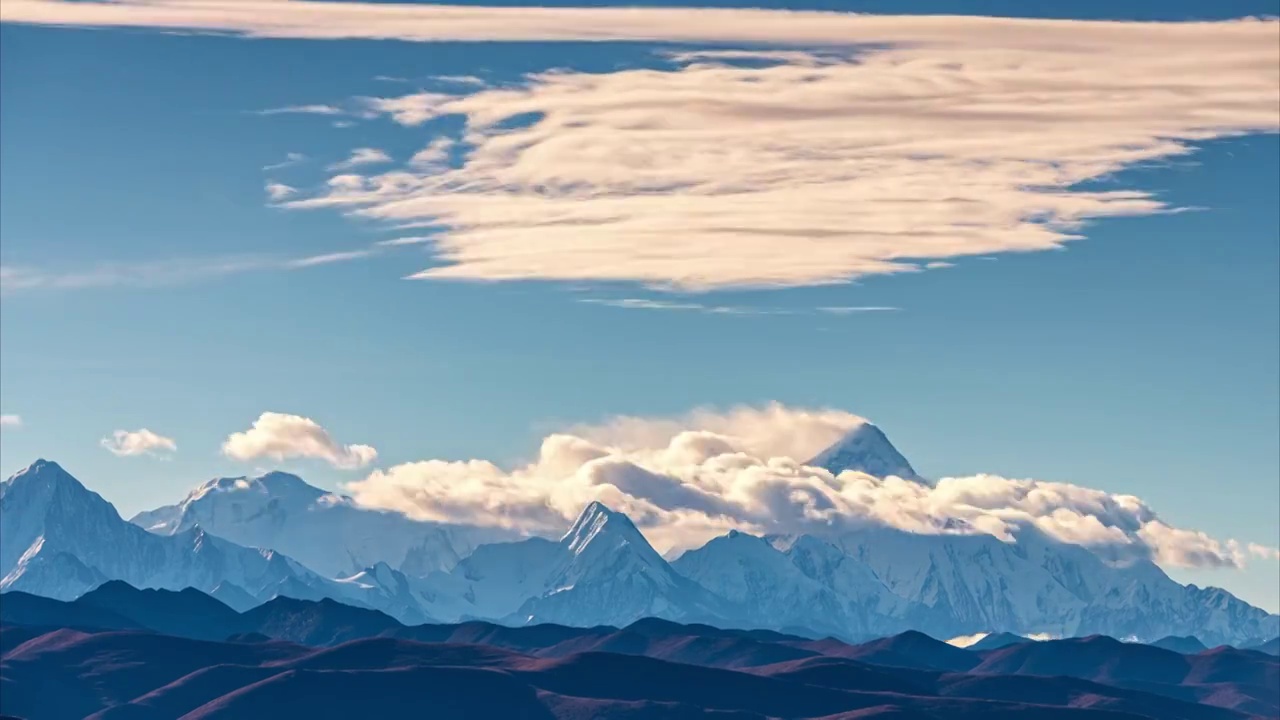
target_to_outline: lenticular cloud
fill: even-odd
[[[830,536],[875,526],[926,534],[987,534],[1016,543],[1021,530],[1032,527],[1057,540],[1087,547],[1112,560],[1147,558],[1170,567],[1239,567],[1248,555],[1236,541],[1221,541],[1198,531],[1172,527],[1139,498],[1060,482],[983,475],[944,478],[932,484],[894,477],[880,478],[849,470],[838,474],[806,464],[813,454],[866,421],[845,412],[800,410],[776,405],[761,409],[741,408],[722,413],[699,411],[679,420],[628,418],[545,437],[534,461],[509,471],[483,459],[464,462],[429,460],[392,466],[346,486],[358,504],[397,511],[422,519],[504,527],[535,534],[557,534],[587,503],[598,500],[631,516],[660,551],[693,547],[732,528],[755,533],[805,533]]]
[[[1139,164],[1174,161],[1209,139],[1280,129],[1280,56],[1273,22],[1179,24],[1031,22],[972,17],[945,33],[929,18],[880,18],[850,25],[852,51],[701,51],[671,55],[669,65],[600,73],[565,70],[535,74],[507,86],[363,99],[357,113],[381,115],[412,129],[443,116],[461,117],[466,129],[457,137],[425,137],[424,161],[386,172],[340,174],[289,207],[330,207],[399,225],[441,228],[433,246],[442,262],[413,277],[495,281],[519,279],[633,281],[661,288],[791,287],[843,282],[861,276],[920,271],[954,258],[1062,248],[1092,219],[1176,211],[1150,192],[1115,181],[1115,173]],[[448,163],[440,142],[457,148],[458,162]],[[785,36],[788,17],[779,15],[778,33]]]

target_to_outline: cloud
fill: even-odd
[[[265,190],[270,200],[275,201],[281,201],[297,193],[296,188],[277,182],[268,182],[265,186]]]
[[[688,311],[719,315],[799,315],[813,313],[841,315],[849,315],[868,312],[895,311],[900,308],[880,306],[842,307],[817,307],[812,310],[725,305],[714,305],[692,302],[683,302],[646,298],[624,298],[618,299],[596,298],[584,298],[577,301],[586,304],[592,304],[624,309],[675,311]]]
[[[4,414],[0,416],[0,428],[14,428],[21,427],[23,424],[22,418],[18,415],[14,414]]]
[[[847,282],[860,276],[914,272],[962,257],[1057,249],[1077,239],[1089,220],[1173,210],[1151,193],[1114,184],[1118,171],[1191,153],[1198,142],[1280,128],[1280,56],[1274,19],[1183,23],[1110,22],[974,17],[892,16],[745,9],[492,7],[224,0],[113,2],[10,0],[0,12],[10,22],[207,30],[258,37],[492,41],[567,40],[714,43],[723,47],[669,54],[666,68],[587,73],[567,70],[534,74],[512,87],[457,86],[450,92],[359,99],[362,109],[411,127],[448,114],[465,119],[459,167],[407,165],[382,174],[353,175],[289,206],[330,207],[395,224],[434,223],[445,228],[433,247],[440,262],[414,277],[465,280],[633,281],[658,288],[788,287]],[[723,44],[774,46],[751,52]]]
[[[286,266],[290,268],[302,268],[333,264],[371,257],[376,252],[367,249],[362,250],[335,252],[300,258],[287,262]]]
[[[261,115],[304,114],[330,116],[343,115],[347,113],[343,109],[332,105],[322,104],[312,104],[308,105],[289,106],[260,110],[255,113]]]
[[[1094,45],[1116,41],[1114,27],[1128,28],[1135,41],[1191,39],[1216,23],[1132,23],[951,16],[881,16],[847,13],[736,8],[582,7],[501,7],[438,5],[389,5],[378,3],[277,0],[8,0],[0,10],[0,20],[17,23],[66,26],[203,30],[250,37],[293,38],[320,40],[359,39],[391,39],[409,41],[615,41],[761,44],[799,46],[822,45],[841,47],[874,42],[935,44],[970,35],[976,44],[1034,46],[1046,42],[1051,45]],[[1230,42],[1221,42],[1223,49],[1232,49]]]
[[[991,34],[1007,21],[967,19],[950,35],[939,35],[931,21],[900,19],[880,45],[842,54],[766,53],[762,64],[696,56],[667,70],[635,69],[603,73],[562,70],[531,75],[519,86],[365,99],[369,109],[410,127],[450,114],[466,121],[458,167],[406,167],[347,179],[289,207],[330,207],[394,224],[430,222],[445,226],[434,246],[442,262],[413,276],[422,279],[620,281],[693,291],[733,287],[782,287],[842,283],[864,276],[914,272],[955,258],[1062,248],[1092,219],[1174,211],[1149,192],[1117,186],[1113,177],[1125,168],[1184,155],[1206,139],[1280,129],[1280,56],[1273,23],[1243,22],[1194,25],[1029,23],[1016,38]]]
[[[872,312],[891,312],[900,310],[900,308],[885,306],[829,306],[817,308],[817,311],[828,314],[839,315],[847,315]]]
[[[382,164],[391,162],[392,158],[383,151],[373,148],[361,147],[353,150],[349,158],[329,166],[329,170],[346,170],[374,164]]]
[[[215,278],[254,272],[293,270],[366,258],[377,254],[376,249],[363,249],[292,258],[242,255],[238,256],[183,258],[129,262],[105,262],[83,268],[51,270],[24,266],[0,266],[0,294],[7,295],[21,292],[82,290],[112,288],[158,288],[178,286],[207,281]]]
[[[227,457],[241,461],[268,458],[278,461],[296,458],[305,458],[322,460],[340,469],[355,469],[367,466],[378,457],[375,448],[363,444],[343,445],[334,440],[324,428],[311,419],[296,415],[271,412],[263,412],[248,431],[232,433],[223,444],[222,451]]]
[[[109,437],[100,439],[100,445],[116,456],[125,457],[145,455],[155,455],[165,452],[176,452],[177,446],[173,439],[160,435],[145,428],[134,431],[117,430]]]
[[[301,153],[291,152],[286,155],[285,159],[279,162],[263,166],[263,171],[269,171],[288,167],[299,164],[307,160],[307,156]]]
[[[374,245],[388,247],[397,247],[430,243],[434,239],[430,236],[406,236],[398,238],[376,241]]]
[[[1280,549],[1263,545],[1256,543],[1248,543],[1247,550],[1249,554],[1257,558],[1265,560],[1280,560]]]
[[[535,460],[510,470],[482,460],[459,462],[432,460],[395,465],[347,485],[347,491],[362,505],[400,511],[421,519],[458,521],[549,534],[557,533],[589,502],[597,499],[632,516],[661,551],[693,547],[733,528],[755,533],[808,533],[829,537],[870,527],[887,527],[923,534],[988,534],[1013,543],[1034,530],[1057,540],[1087,547],[1116,562],[1145,557],[1167,566],[1241,566],[1246,560],[1237,543],[1213,539],[1201,532],[1171,526],[1138,498],[1066,483],[982,475],[941,479],[934,486],[898,478],[877,478],[851,471],[836,475],[803,462],[866,420],[838,410],[801,410],[775,404],[760,408],[737,408],[723,413],[702,409],[679,419],[617,418],[601,425],[572,428],[546,437]]]
[[[440,110],[458,98],[454,95],[428,92],[418,92],[408,95],[389,98],[364,98],[363,102],[372,114],[389,116],[394,122],[407,126],[417,126],[449,112]]]
[[[438,75],[431,78],[437,81],[450,84],[474,86],[482,86],[486,85],[486,81],[478,76],[470,75]]]
[[[204,281],[214,278],[277,267],[280,263],[264,256],[236,255],[125,262],[105,262],[82,268],[67,270],[50,270],[25,266],[0,266],[0,294],[39,290],[77,290],[116,287],[164,287]]]

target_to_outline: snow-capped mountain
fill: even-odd
[[[174,535],[197,525],[219,537],[247,546],[272,548],[290,556],[326,577],[346,577],[382,562],[414,578],[439,570],[448,571],[479,544],[510,537],[500,531],[416,521],[402,514],[358,507],[348,498],[313,487],[296,475],[273,471],[259,477],[217,478],[198,486],[180,503],[140,513],[130,521],[156,534]]]
[[[426,583],[446,598],[429,610],[439,617],[490,617],[517,623],[551,622],[574,625],[608,624],[622,626],[645,616],[688,621],[724,618],[724,601],[675,571],[652,547],[630,519],[596,502],[587,506],[559,542],[536,538],[523,541],[482,546],[451,573],[429,577]]]
[[[273,551],[245,548],[212,536],[196,526],[167,537],[150,534],[120,518],[112,505],[82,485],[56,463],[39,460],[0,485],[0,589],[19,589],[63,599],[73,598],[106,579],[121,579],[135,586],[179,589],[189,586],[211,591],[221,582],[229,582],[256,597],[269,596],[275,587],[292,579],[310,586],[320,578],[293,560]]]
[[[1094,633],[1151,640],[1172,635],[1195,635],[1209,644],[1254,645],[1280,634],[1280,620],[1220,589],[1179,585],[1149,560],[1117,565],[1082,547],[1062,543],[1030,527],[1019,531],[1016,544],[981,534],[923,535],[874,526],[824,537],[810,535],[757,537],[734,531],[667,563],[627,516],[592,502],[561,538],[486,543],[464,553],[455,538],[483,537],[483,531],[436,526],[359,508],[283,473],[206,483],[182,504],[139,516],[154,532],[122,520],[111,505],[51,462],[39,461],[0,485],[0,590],[17,589],[68,600],[112,578],[141,587],[201,589],[241,610],[280,595],[305,599],[329,599],[384,611],[408,623],[486,619],[514,624],[625,625],[643,617],[705,622],[723,627],[788,629],[856,639],[916,629],[940,637],[1002,632],[1066,637]],[[321,574],[270,546],[287,542],[323,562],[325,551],[338,554]],[[218,535],[209,526],[264,544],[267,549],[249,548]],[[343,571],[365,557],[391,554],[402,566],[383,560]],[[394,538],[379,537],[385,527]]]
[[[766,539],[732,530],[699,548],[682,554],[673,564],[675,570],[733,603],[733,624],[744,627],[782,628],[802,628],[812,632],[852,639],[890,634],[899,626],[894,616],[896,607],[904,603],[885,588],[869,569],[844,555],[837,549],[810,536],[799,537],[794,546],[781,550]]]
[[[153,534],[122,519],[112,505],[53,462],[40,460],[0,484],[0,590],[20,590],[68,601],[108,580],[122,580],[138,588],[182,589],[191,586],[245,609],[279,596],[312,599],[331,598],[352,604],[379,609],[411,622],[427,620],[415,603],[407,603],[384,582],[375,586],[352,579],[344,583],[325,578],[273,549],[248,548],[215,536],[196,524],[167,535]]]
[[[877,426],[868,421],[847,433],[839,440],[808,461],[807,465],[823,468],[835,474],[848,470],[861,472],[880,478],[894,476],[910,480],[922,481],[905,457],[897,450]]]

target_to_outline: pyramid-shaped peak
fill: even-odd
[[[43,497],[42,503],[53,502],[56,497],[60,503],[73,502],[81,498],[100,504],[107,503],[86,487],[57,463],[43,459],[37,460],[27,467],[17,472],[0,485],[0,492],[7,496],[26,498],[29,502]]]
[[[79,483],[57,463],[43,458],[39,458],[27,467],[17,472],[8,479],[11,482],[21,479],[25,481],[41,480],[46,482],[70,480]]]
[[[614,511],[599,501],[594,501],[587,505],[561,540],[572,552],[577,553],[595,538],[603,534],[611,534],[622,533],[628,536],[641,535],[629,518],[624,514]]]
[[[873,423],[864,422],[849,431],[836,442],[810,460],[807,464],[825,469],[835,474],[850,470],[882,478],[893,476],[916,481],[922,480],[907,460],[893,445],[881,429]]]

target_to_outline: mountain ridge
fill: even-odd
[[[882,527],[843,530],[832,535],[753,536],[734,530],[667,562],[629,517],[598,502],[589,503],[559,540],[537,537],[477,545],[455,562],[425,561],[407,572],[384,559],[327,576],[275,549],[249,548],[217,535],[207,526],[263,529],[234,519],[267,518],[274,529],[296,527],[292,515],[304,514],[306,532],[293,536],[295,545],[326,527],[314,518],[352,518],[362,532],[393,524],[420,534],[404,534],[369,555],[385,554],[386,548],[426,548],[442,528],[363,510],[288,473],[269,473],[253,479],[221,478],[200,485],[184,502],[204,510],[138,515],[163,527],[156,534],[121,519],[109,502],[84,487],[55,463],[43,460],[0,484],[5,566],[0,566],[0,587],[69,599],[114,578],[149,588],[196,587],[243,611],[279,595],[314,600],[326,597],[386,612],[405,622],[488,620],[510,624],[623,625],[645,616],[731,627],[794,631],[857,640],[917,629],[941,638],[992,632],[1061,637],[1099,633],[1143,639],[1195,635],[1209,644],[1261,644],[1280,634],[1280,617],[1258,610],[1220,589],[1178,585],[1151,562],[1118,570],[1087,550],[1026,530],[1016,544],[974,534],[920,535]],[[352,555],[330,567],[355,565]]]

